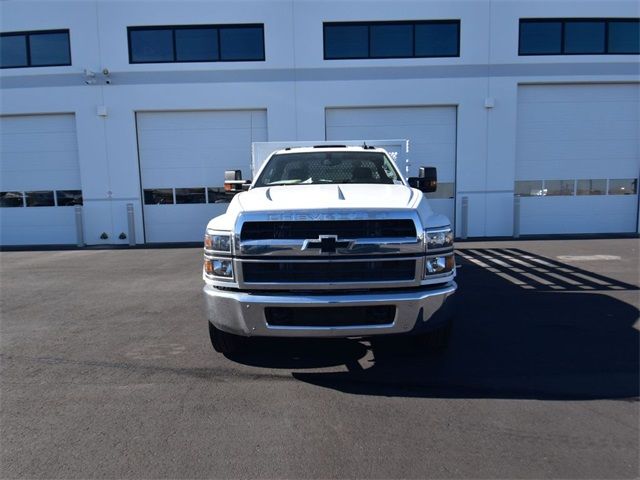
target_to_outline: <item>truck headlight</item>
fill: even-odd
[[[444,228],[429,230],[425,231],[425,238],[426,250],[429,251],[453,248],[454,236],[452,229],[449,227]]]
[[[231,234],[206,233],[204,240],[204,246],[205,250],[211,251],[231,253]]]
[[[232,260],[228,259],[206,259],[204,264],[205,272],[207,275],[215,277],[229,278],[229,279],[233,278],[233,267]]]
[[[454,254],[444,255],[445,256],[427,257],[425,260],[425,277],[432,275],[445,274],[450,272],[454,270],[455,266],[455,259]]]

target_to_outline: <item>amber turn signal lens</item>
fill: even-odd
[[[212,262],[208,260],[205,260],[204,263],[204,269],[206,273],[206,274],[211,275],[213,274],[213,271]]]
[[[455,255],[451,255],[447,257],[446,258],[446,270],[448,271],[452,271],[455,267]]]

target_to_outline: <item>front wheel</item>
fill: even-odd
[[[217,328],[209,322],[209,334],[212,346],[216,352],[224,354],[236,354],[241,353],[244,348],[247,340],[243,337],[225,332]]]

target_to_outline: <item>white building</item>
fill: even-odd
[[[136,243],[200,241],[206,221],[226,209],[208,188],[222,186],[224,169],[240,169],[249,177],[252,141],[286,141],[409,139],[411,170],[421,165],[438,166],[440,186],[433,205],[455,219],[457,234],[478,237],[541,234],[638,232],[639,110],[638,2],[631,0],[529,0],[405,1],[238,0],[201,2],[165,1],[1,2],[1,118],[0,222],[2,244],[77,244],[79,219],[85,244],[127,244],[132,237],[127,207],[132,208]]]

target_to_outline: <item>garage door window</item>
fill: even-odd
[[[66,206],[70,206],[83,205],[83,199],[81,190],[61,190],[56,192],[56,197],[57,205],[62,207]]]
[[[205,188],[176,188],[175,191],[176,204],[189,204],[206,203],[205,194]]]
[[[26,203],[27,207],[50,207],[55,206],[54,193],[53,191],[30,191],[25,193]]]
[[[535,180],[531,181],[515,181],[515,195],[520,196],[541,196],[545,194],[543,188],[543,182],[540,180]]]
[[[22,32],[9,32],[0,34],[0,68],[40,67],[45,66],[66,66],[71,65],[69,30],[54,30],[50,31]]]
[[[0,207],[4,208],[23,207],[24,205],[22,192],[0,192]]]
[[[208,187],[207,190],[208,203],[229,203],[232,196],[224,191],[224,189],[220,187]]]
[[[606,195],[607,191],[607,179],[583,179],[581,180],[577,180],[576,195]]]
[[[149,205],[172,204],[174,203],[173,189],[144,189],[144,200],[145,204]]]
[[[637,193],[637,179],[609,179],[609,195],[633,195]]]
[[[544,186],[546,196],[570,196],[574,194],[574,188],[575,180],[546,180]]]

